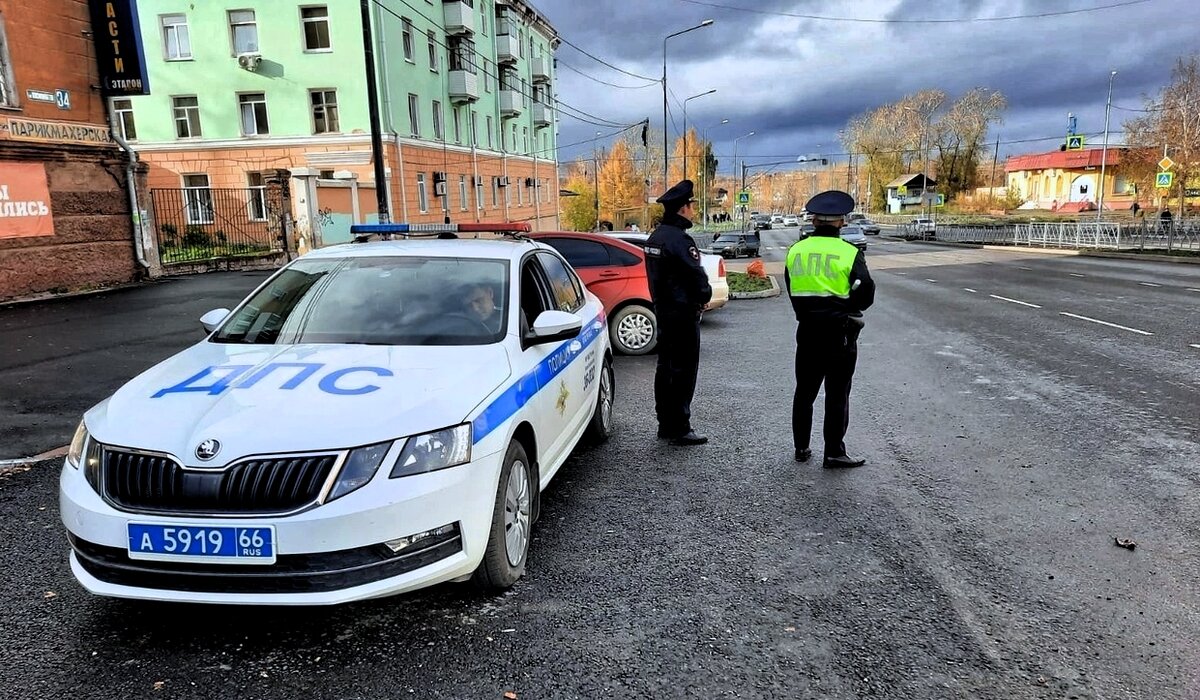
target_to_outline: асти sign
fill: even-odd
[[[106,96],[134,95],[150,94],[136,0],[89,0],[102,90]]]

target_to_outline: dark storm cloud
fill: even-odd
[[[739,153],[766,157],[840,151],[836,131],[856,114],[924,88],[939,88],[954,97],[978,85],[1003,91],[1011,105],[997,131],[1005,141],[1054,136],[1065,132],[1067,111],[1077,114],[1081,132],[1102,131],[1109,70],[1118,70],[1112,99],[1117,106],[1135,107],[1166,83],[1176,58],[1196,49],[1193,27],[1200,16],[1200,5],[1189,0],[1154,0],[1133,6],[1050,18],[934,25],[838,23],[716,9],[673,0],[585,2],[577,0],[534,0],[565,38],[598,56],[638,74],[657,77],[662,71],[662,36],[712,17],[715,25],[672,40],[669,48],[674,130],[683,125],[677,99],[715,87],[719,93],[689,103],[689,125],[704,127],[727,117],[732,123],[709,132],[719,156],[729,158],[733,138],[754,129],[756,136],[740,143]],[[954,4],[921,0],[804,1],[792,0],[715,0],[759,9],[833,16],[905,18],[990,17],[1069,10],[1111,4],[1115,0],[963,0]],[[586,112],[626,124],[649,117],[656,127],[661,124],[661,93],[656,85],[637,91],[602,86],[567,70],[559,70],[558,97]],[[606,81],[629,86],[646,83],[610,70],[564,45],[559,52],[561,61]],[[560,144],[591,138],[598,128],[562,116]],[[1003,146],[1000,153],[1048,150],[1057,145],[1049,142]],[[1134,113],[1113,110],[1113,132]],[[579,149],[565,148],[561,157],[569,160]]]

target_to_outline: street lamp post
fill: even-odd
[[[687,179],[688,138],[687,119],[687,104],[692,100],[715,93],[717,89],[709,89],[711,90],[691,96],[685,99],[683,103],[683,179]]]
[[[667,41],[671,38],[699,29],[712,25],[714,20],[708,19],[695,26],[667,35],[663,41],[663,71],[662,75],[663,121],[664,168],[663,173],[664,190],[666,189],[669,172],[669,161],[668,138],[669,129],[668,122],[668,96],[667,73]]]
[[[737,154],[738,142],[741,140],[755,135],[756,131],[752,131],[744,135],[734,139],[733,159],[732,163],[733,167],[733,181],[737,183]],[[743,221],[743,229],[744,227],[745,209],[741,207],[741,218]],[[743,177],[743,187],[744,185],[744,175]]]
[[[1118,71],[1112,70],[1110,75],[1106,105],[1104,135],[1104,139],[1102,153],[1102,162],[1098,198],[1098,212],[1097,219],[1102,221],[1103,217],[1106,165],[1108,143],[1111,106],[1111,101],[1113,81]]]
[[[705,230],[707,230],[708,224],[708,207],[709,191],[712,184],[708,182],[707,167],[707,157],[702,165],[702,186],[701,190],[703,199],[702,202],[702,212]],[[721,126],[729,123],[729,119],[722,119],[719,124],[706,126],[703,131],[702,139],[705,146],[706,155],[708,148],[707,132],[713,126]],[[685,159],[686,157],[686,140],[685,142]]]
[[[600,230],[600,210],[599,193],[598,174],[599,168],[598,155],[596,147],[596,141],[603,133],[597,130],[596,136],[593,140],[593,169],[594,191],[594,202],[596,222],[595,227],[596,232]]]

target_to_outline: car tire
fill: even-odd
[[[611,358],[606,357],[602,366],[599,381],[596,406],[585,433],[586,439],[593,444],[601,444],[607,441],[615,432],[615,423],[613,417],[613,406],[615,399],[615,375]]]
[[[610,318],[609,328],[611,344],[616,351],[625,355],[644,355],[652,352],[657,343],[657,319],[653,311],[646,307],[635,303],[622,308]]]
[[[473,575],[474,582],[485,591],[500,592],[509,589],[525,572],[531,538],[536,484],[531,463],[521,443],[513,440],[506,453],[498,484],[489,536],[483,558]]]

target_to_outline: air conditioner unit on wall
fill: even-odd
[[[447,192],[446,181],[439,181],[435,183],[435,196],[445,196]]]
[[[500,187],[509,187],[509,178],[506,176],[502,176],[498,178],[498,183]]]
[[[249,71],[257,71],[261,64],[263,55],[255,53],[244,53],[237,56],[237,60],[240,67]]]

